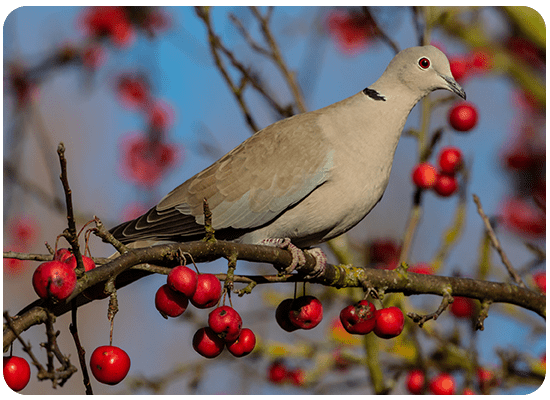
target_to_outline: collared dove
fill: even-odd
[[[124,244],[136,242],[133,247],[140,247],[140,241],[169,241],[182,242],[201,239],[204,235],[203,199],[207,200],[212,216],[212,225],[216,232],[216,238],[251,244],[267,244],[285,246],[294,251],[326,241],[344,233],[361,221],[380,200],[387,186],[397,144],[409,113],[420,99],[437,89],[446,89],[465,99],[465,92],[452,77],[448,60],[442,52],[433,46],[408,48],[398,53],[391,61],[382,76],[373,84],[355,95],[318,110],[296,115],[277,122],[259,131],[203,171],[190,178],[170,192],[154,207],[142,216],[111,229],[111,233]]]

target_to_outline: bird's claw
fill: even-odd
[[[289,250],[292,255],[292,261],[290,265],[285,268],[284,272],[289,274],[296,270],[298,270],[306,264],[306,258],[304,254],[306,252],[315,258],[316,262],[314,270],[304,278],[310,279],[314,278],[322,274],[326,268],[327,258],[321,249],[317,248],[309,249],[303,251],[293,244],[289,238],[268,238],[262,240],[261,244],[267,245]]]
[[[313,271],[306,276],[307,279],[315,278],[323,274],[326,270],[327,258],[323,251],[319,248],[314,248],[305,250],[303,250],[315,258],[316,262],[315,266]]]

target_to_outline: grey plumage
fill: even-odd
[[[141,217],[113,228],[111,232],[123,243],[143,241],[189,241],[204,237],[203,199],[206,198],[212,212],[212,219],[217,238],[256,244],[267,238],[288,238],[299,247],[306,247],[328,240],[345,232],[362,220],[381,198],[388,183],[395,150],[408,115],[417,102],[432,91],[439,89],[449,90],[464,98],[465,93],[452,77],[448,61],[444,54],[433,46],[407,48],[395,56],[382,76],[368,88],[346,99],[319,110],[297,115],[277,122],[261,130],[206,169],[187,180],[162,199],[159,204]]]

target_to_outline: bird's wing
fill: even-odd
[[[207,200],[212,216],[212,226],[217,230],[228,228],[249,230],[268,223],[293,205],[301,201],[317,187],[326,181],[332,165],[332,153],[317,123],[317,113],[313,112],[295,116],[278,122],[258,132],[212,165],[177,187],[161,200],[159,204],[142,217],[113,229],[125,237],[124,242],[153,237],[191,236],[204,232],[203,198]]]

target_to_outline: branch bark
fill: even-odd
[[[190,253],[196,263],[206,262],[221,258],[231,259],[233,256],[240,260],[270,263],[281,271],[292,262],[292,256],[290,251],[268,246],[250,245],[221,241],[212,242],[196,241],[198,242],[166,244],[131,250],[117,258],[84,274],[78,281],[74,292],[65,302],[54,305],[51,310],[56,317],[71,310],[71,299],[79,307],[94,301],[84,296],[84,291],[96,285],[103,285],[108,280],[114,280],[116,289],[121,288],[154,272],[144,269],[131,268],[143,264],[159,264],[170,268],[179,264],[179,259],[182,253]],[[325,274],[309,281],[315,283],[337,288],[352,287],[365,287],[366,281],[370,287],[383,288],[385,293],[402,293],[406,295],[433,294],[442,296],[449,291],[454,296],[465,296],[483,301],[490,300],[494,303],[509,303],[533,311],[545,319],[545,295],[507,283],[489,282],[465,278],[425,275],[407,272],[403,269],[391,270],[368,269],[349,265],[335,265],[327,264]],[[4,326],[4,348],[12,342],[18,334],[36,324],[44,323],[47,317],[46,300],[37,300],[20,311],[13,320],[14,331]],[[239,279],[235,276],[234,281],[264,283],[304,281],[304,276],[314,271],[316,260],[306,252],[306,263],[300,270],[300,274],[276,276],[246,277]]]

